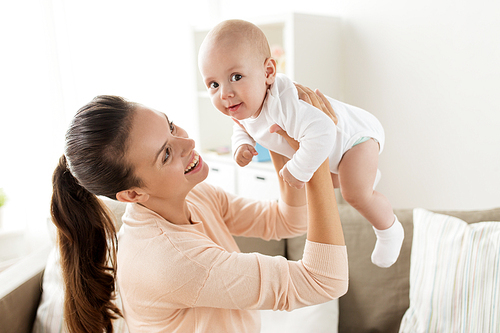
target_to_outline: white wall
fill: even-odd
[[[360,4],[351,10],[346,28],[347,62],[350,75],[346,78],[347,100],[372,110],[380,118],[387,131],[388,145],[380,162],[387,179],[380,185],[380,190],[387,193],[395,206],[421,206],[431,208],[486,208],[500,206],[500,138],[498,134],[500,126],[500,101],[497,97],[500,90],[500,2],[492,0],[475,2],[455,1],[431,1],[427,0],[404,5],[396,1],[387,1],[385,8],[374,6],[368,1],[355,1]]]
[[[52,172],[63,152],[64,134],[71,118],[78,109],[98,94],[116,94],[165,112],[175,122],[181,124],[196,138],[197,128],[191,125],[195,106],[193,81],[196,69],[191,40],[191,26],[208,12],[208,4],[203,1],[177,2],[174,7],[170,1],[156,0],[135,1],[129,0],[83,1],[47,0],[28,0],[24,1],[3,1],[0,5],[0,46],[0,93],[2,105],[0,109],[0,188],[4,188],[9,198],[3,212],[5,228],[30,231],[44,229],[49,212]]]
[[[345,76],[345,101],[364,108],[373,113],[380,119],[386,129],[386,147],[380,159],[380,166],[383,175],[378,190],[387,195],[395,208],[405,208],[419,206],[431,209],[480,209],[500,206],[500,98],[500,2],[494,0],[466,1],[436,0],[408,1],[391,0],[379,1],[362,0],[304,1],[270,1],[221,1],[220,19],[277,13],[288,9],[322,14],[337,15],[344,19]]]
[[[62,148],[62,125],[63,112],[58,75],[58,68],[54,51],[53,25],[49,23],[50,11],[41,1],[31,1],[28,6],[25,2],[9,2],[0,3],[0,43],[2,50],[0,54],[0,94],[1,98],[0,117],[0,187],[4,188],[8,196],[7,204],[2,209],[4,227],[12,229],[29,228],[36,232],[38,227],[45,227],[51,187],[51,174]]]
[[[0,8],[2,35],[1,69],[2,105],[0,122],[0,186],[8,189],[10,210],[9,215],[13,223],[46,223],[42,215],[47,216],[51,172],[62,148],[62,136],[71,115],[81,106],[97,94],[117,94],[165,112],[176,122],[185,127],[196,140],[198,131],[191,120],[194,113],[194,76],[197,69],[191,48],[190,29],[193,24],[205,24],[228,18],[245,18],[294,11],[341,16],[345,22],[345,101],[369,110],[379,117],[386,129],[387,145],[380,162],[383,177],[379,187],[397,208],[420,206],[428,208],[475,209],[500,206],[500,137],[497,133],[500,126],[500,102],[497,96],[500,89],[500,3],[494,0],[474,2],[441,0],[404,1],[330,0],[291,1],[287,0],[203,0],[176,2],[158,0],[134,1],[97,1],[73,2],[58,0],[31,0],[24,2],[4,2]],[[39,204],[28,212],[22,204],[27,201]]]
[[[66,26],[62,29],[67,34],[60,39],[61,47],[66,50],[69,60],[67,71],[72,79],[73,93],[73,105],[69,108],[71,115],[80,107],[99,94],[115,94],[166,113],[173,121],[182,124],[194,135],[197,129],[190,126],[190,121],[196,104],[192,97],[194,90],[193,79],[196,70],[191,41],[191,28],[201,11],[191,14],[192,2],[180,2],[173,8],[171,2],[162,0],[134,1],[111,0],[107,1],[94,0],[81,2],[70,2],[59,0],[51,0],[58,2],[63,11],[59,20]]]

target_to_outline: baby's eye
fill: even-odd
[[[175,130],[175,126],[173,122],[174,121],[170,121],[169,123],[169,127],[172,134]]]
[[[216,82],[212,82],[209,84],[209,88],[214,89],[215,89],[219,87],[219,84]]]
[[[243,76],[239,74],[235,74],[231,76],[231,81],[239,81],[242,77]]]

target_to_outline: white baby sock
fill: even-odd
[[[371,259],[374,264],[380,267],[389,267],[396,262],[400,252],[404,237],[404,230],[402,225],[395,215],[395,220],[392,226],[387,229],[383,230],[379,230],[373,227],[377,238],[376,244],[371,256]]]

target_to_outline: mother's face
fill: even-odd
[[[194,149],[195,145],[194,140],[190,139],[186,131],[170,122],[165,114],[139,105],[133,117],[126,158],[134,167],[136,176],[140,178],[144,185],[139,189],[147,195],[148,200],[157,201],[170,200],[184,197],[197,184],[204,180],[208,174],[208,167],[202,160]]]

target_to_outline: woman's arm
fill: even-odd
[[[314,174],[310,181],[306,185],[308,208],[308,230],[307,239],[313,242],[336,245],[345,245],[344,237],[335,196],[334,189],[330,173],[328,160],[326,160]]]
[[[313,242],[336,245],[345,245],[343,233],[335,197],[334,189],[331,178],[328,159],[317,169],[310,181],[306,184],[308,212],[308,234],[307,239]],[[315,94],[311,89],[296,84],[301,99],[325,112],[335,123],[337,119],[334,112],[328,100],[321,93]],[[280,182],[280,188],[283,200],[290,205],[303,202],[303,192],[286,185],[279,176]],[[280,168],[286,163],[286,158],[275,153],[271,153],[276,170],[279,172]],[[292,139],[282,130],[278,127],[272,127],[272,131],[282,135],[289,143],[293,148],[298,149],[298,143]]]
[[[284,182],[282,178],[279,174],[279,172],[283,167],[289,159],[283,156],[272,151],[270,151],[271,158],[274,165],[276,171],[280,189],[280,197],[287,205],[296,207],[306,205],[306,193],[304,188],[300,189],[293,188]],[[299,144],[288,136],[286,137],[293,141],[291,146],[294,148],[296,144],[297,148]],[[279,129],[279,133],[277,134],[283,135],[280,133],[286,134],[283,130]]]

